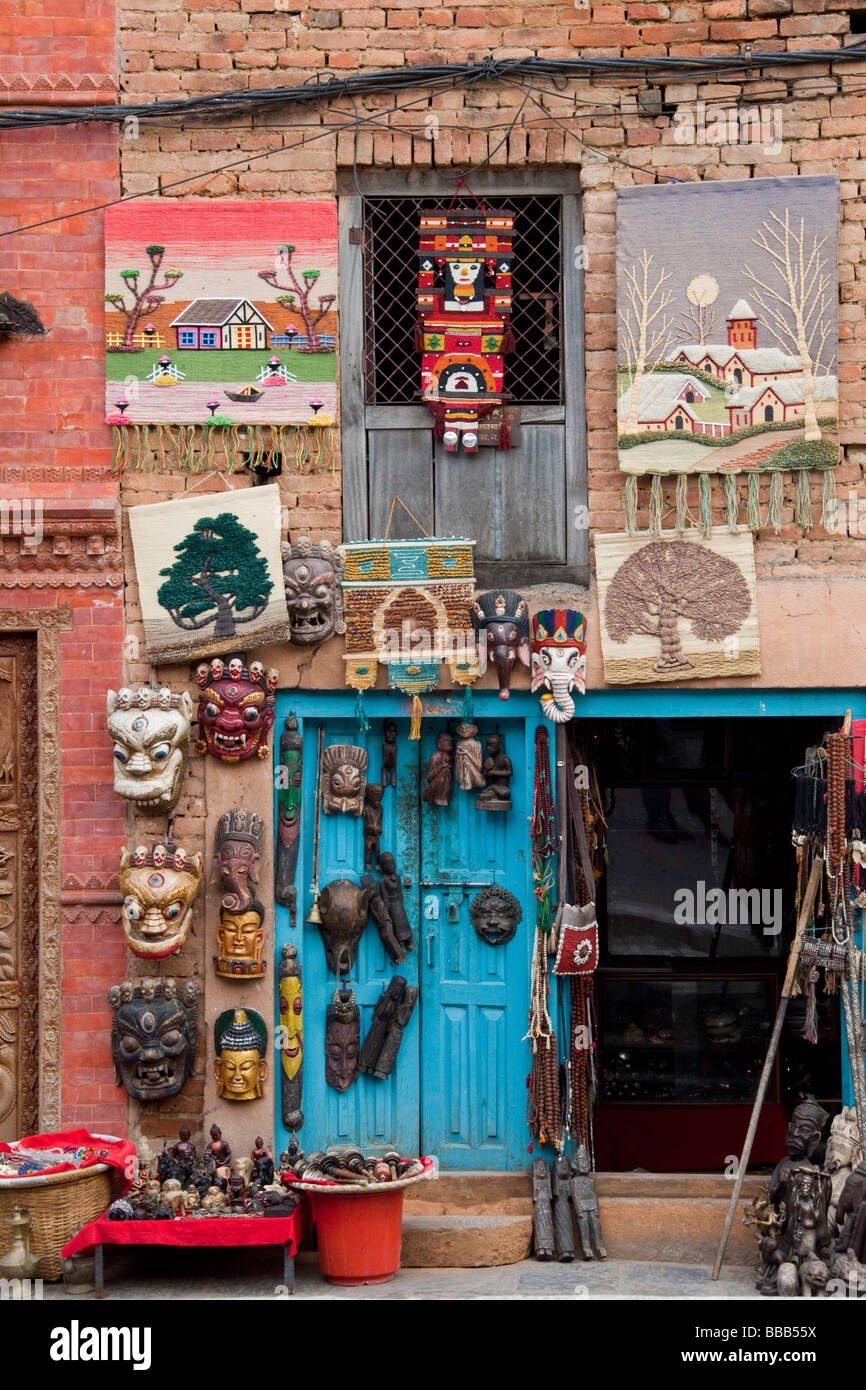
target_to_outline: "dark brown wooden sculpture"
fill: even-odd
[[[495,733],[487,736],[485,741],[486,755],[483,765],[483,770],[487,778],[487,786],[478,796],[475,803],[476,809],[487,811],[507,811],[511,809],[510,780],[513,774],[512,763],[505,753],[501,736]]]
[[[402,998],[396,1008],[388,1026],[388,1030],[372,1075],[379,1079],[385,1079],[390,1075],[398,1055],[405,1030],[409,1022],[419,995],[419,989],[414,986],[407,986],[403,992]]]
[[[454,764],[453,760],[454,746],[454,738],[449,732],[443,732],[438,735],[436,741],[436,749],[428,761],[425,776],[425,785],[422,791],[422,800],[429,804],[445,807],[450,803],[452,793]]]
[[[529,629],[529,612],[526,602],[518,592],[506,589],[481,593],[473,604],[472,620],[476,635],[480,675],[485,672],[489,659],[497,671],[500,699],[509,699],[511,677],[515,664],[519,661],[528,668],[530,660]]]
[[[381,775],[382,786],[397,788],[397,741],[398,731],[397,724],[392,720],[386,720],[383,726],[383,741]]]
[[[380,865],[380,839],[383,827],[383,810],[382,803],[384,788],[382,784],[367,783],[365,793],[363,814],[364,836],[364,866],[367,870]]]
[[[583,1258],[588,1261],[594,1258],[601,1260],[608,1258],[603,1243],[598,1199],[591,1170],[589,1157],[586,1146],[580,1145],[571,1163],[570,1195],[576,1219]]]
[[[541,1261],[551,1261],[554,1253],[554,1238],[551,1177],[550,1168],[545,1158],[538,1156],[533,1160],[531,1170],[533,1206],[533,1240],[535,1257]]]
[[[406,959],[406,951],[396,937],[386,903],[381,893],[379,885],[372,874],[366,874],[361,877],[361,885],[370,890],[369,914],[376,926],[379,936],[392,964],[402,964]]]
[[[412,929],[405,909],[402,880],[397,872],[394,856],[389,852],[381,854],[380,865],[380,893],[384,901],[396,938],[408,952],[414,949]]]
[[[230,914],[247,912],[252,905],[259,876],[264,837],[264,823],[260,815],[243,807],[235,807],[223,814],[218,821],[215,837],[210,883],[222,887],[221,907]]]
[[[325,948],[328,967],[336,976],[347,977],[351,975],[358,944],[369,915],[371,896],[371,888],[347,879],[339,879],[327,884],[321,891],[318,904],[321,919],[319,926]]]
[[[522,916],[522,909],[519,900],[508,890],[499,885],[493,884],[481,890],[470,903],[469,913],[472,924],[479,937],[489,945],[496,946],[504,944],[512,939]]]
[[[117,1080],[132,1098],[141,1101],[156,1101],[176,1096],[193,1072],[198,1038],[198,983],[190,978],[179,987],[172,977],[144,978],[110,987],[108,998],[113,1011],[111,1045]]]
[[[391,1021],[408,983],[404,977],[397,975],[391,979],[375,1005],[369,1029],[362,1047],[360,1057],[360,1070],[365,1073],[373,1074]]]
[[[570,1190],[571,1172],[568,1158],[562,1153],[557,1153],[554,1159],[552,1179],[554,1228],[556,1257],[560,1263],[573,1261],[575,1253],[570,1201]]]
[[[328,1084],[341,1093],[347,1091],[357,1078],[359,1072],[360,1046],[360,1011],[356,1004],[354,991],[345,987],[336,989],[326,1011],[325,1046],[325,1078]]]
[[[334,744],[324,748],[322,758],[322,808],[325,814],[344,814],[361,816],[363,811],[368,755],[365,749],[349,744]]]

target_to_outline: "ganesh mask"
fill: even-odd
[[[577,689],[581,694],[585,693],[586,660],[585,621],[582,614],[574,610],[551,609],[537,612],[532,619],[533,636],[532,643],[531,690],[541,690],[541,705],[544,716],[556,723],[565,723],[573,718],[575,709],[572,691]]]
[[[138,691],[127,688],[107,692],[107,727],[114,744],[114,791],[125,799],[134,802],[143,812],[164,813],[174,809],[180,797],[187,757],[188,740],[193,711],[192,700],[188,693],[174,694],[166,688],[141,687]]]
[[[518,661],[528,667],[530,659],[529,642],[529,615],[526,602],[519,593],[508,589],[481,593],[473,604],[471,617],[476,634],[479,673],[483,675],[490,661],[497,673],[500,699],[509,699],[511,674]]]
[[[341,580],[345,564],[342,549],[333,547],[326,539],[314,545],[308,536],[300,536],[295,546],[282,542],[283,570],[286,598],[290,621],[290,641],[300,645],[320,644],[335,634],[344,632]]]
[[[123,933],[127,944],[136,955],[156,959],[175,953],[184,945],[190,931],[193,904],[202,878],[203,862],[201,854],[188,857],[183,850],[170,843],[155,843],[150,850],[141,845],[131,852],[125,848],[121,851],[119,880],[124,899],[122,910]]]
[[[265,671],[260,662],[253,662],[248,668],[240,657],[234,656],[227,663],[217,658],[196,668],[196,679],[201,689],[197,712],[200,735],[196,751],[209,753],[223,761],[234,763],[255,757],[266,758],[269,752],[267,735],[274,722],[275,691],[278,677],[276,670]]]
[[[113,1013],[111,1045],[117,1080],[132,1098],[141,1101],[163,1100],[176,1095],[193,1072],[198,1038],[197,983],[193,980],[186,980],[179,990],[173,978],[159,978],[124,982],[111,988],[108,997]]]

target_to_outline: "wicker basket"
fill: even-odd
[[[61,1277],[60,1251],[82,1225],[101,1216],[111,1203],[111,1167],[104,1163],[52,1175],[35,1175],[18,1178],[0,1179],[0,1255],[5,1255],[11,1244],[11,1236],[3,1218],[12,1214],[16,1206],[26,1207],[31,1217],[31,1252],[42,1260],[38,1275],[46,1281],[55,1281]]]

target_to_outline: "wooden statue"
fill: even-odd
[[[372,1075],[379,1079],[384,1079],[388,1077],[395,1063],[401,1045],[404,1032],[407,1027],[419,995],[419,989],[414,986],[407,986],[399,1003],[396,1007],[389,1023],[387,1033]]]
[[[295,716],[291,715],[284,720],[284,730],[280,738],[280,760],[278,772],[278,812],[275,887],[275,900],[281,905],[289,908],[291,927],[296,926],[297,891],[295,883],[299,844],[303,759],[303,742]]]
[[[381,941],[392,964],[402,964],[406,959],[406,951],[396,937],[386,903],[381,893],[379,885],[372,874],[366,874],[361,876],[361,886],[370,890],[369,916],[373,918]]]
[[[586,1147],[581,1145],[574,1156],[571,1166],[570,1193],[577,1223],[583,1258],[588,1261],[594,1258],[601,1260],[608,1258],[603,1244],[598,1199],[590,1166],[589,1156]]]
[[[360,1071],[370,1074],[375,1071],[381,1050],[391,1021],[402,997],[408,981],[400,975],[391,978],[374,1007],[370,1026],[362,1047],[360,1057]]]
[[[568,1159],[563,1153],[557,1153],[554,1159],[552,1179],[553,1201],[553,1210],[556,1256],[559,1262],[571,1262],[574,1258],[574,1241],[570,1202],[570,1189],[571,1171]]]
[[[509,784],[513,773],[513,766],[504,751],[501,735],[495,733],[486,736],[486,755],[483,765],[483,770],[487,778],[487,786],[478,796],[475,803],[476,809],[487,811],[508,811],[512,807]]]
[[[383,726],[383,741],[381,775],[381,781],[384,787],[390,786],[396,789],[397,783],[397,741],[398,731],[397,724],[392,720],[386,720]]]
[[[380,865],[380,839],[383,827],[383,812],[382,801],[384,793],[384,785],[375,783],[367,783],[365,791],[363,815],[364,837],[364,866],[367,870]]]
[[[483,754],[481,743],[475,736],[477,732],[477,725],[470,723],[460,723],[456,730],[458,740],[456,750],[456,779],[459,787],[464,790],[473,790],[485,787],[485,777],[482,770]]]
[[[538,1156],[533,1160],[531,1170],[533,1206],[533,1239],[535,1258],[541,1261],[551,1261],[554,1253],[554,1236],[551,1179],[550,1167],[544,1157]]]
[[[432,805],[447,806],[451,798],[453,783],[453,761],[454,739],[450,733],[444,732],[438,735],[436,741],[436,749],[429,759],[425,775],[425,786],[422,792],[422,800]]]
[[[405,909],[402,880],[397,872],[394,856],[389,852],[384,852],[380,859],[380,892],[385,904],[396,938],[407,951],[415,949],[411,926]]]

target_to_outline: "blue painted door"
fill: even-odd
[[[476,793],[455,787],[448,808],[421,804],[421,991],[422,1011],[421,1064],[421,1141],[423,1153],[437,1153],[444,1169],[521,1169],[526,1162],[525,1081],[530,1061],[526,1034],[533,899],[527,818],[531,808],[531,782],[525,720],[478,718],[478,738],[499,731],[515,772],[511,780],[511,812],[476,810]],[[517,896],[523,915],[513,939],[503,945],[491,945],[478,936],[470,920],[469,906],[484,885],[500,884]],[[422,769],[433,751],[440,727],[432,726],[422,740]]]
[[[360,734],[348,700],[341,700],[332,716],[333,699],[300,695],[281,697],[276,730],[289,712],[297,715],[304,740],[301,839],[297,876],[299,925],[291,929],[287,909],[276,907],[277,949],[294,940],[303,970],[304,1125],[297,1138],[306,1152],[356,1145],[368,1153],[390,1149],[437,1154],[446,1169],[521,1169],[526,1160],[525,1081],[530,1061],[526,1033],[531,935],[534,918],[528,831],[531,802],[534,718],[476,718],[479,735],[499,731],[514,768],[510,813],[476,812],[474,794],[455,787],[448,808],[431,807],[420,801],[420,784],[438,732],[460,721],[425,720],[422,740],[411,742],[405,709],[377,694],[367,699],[376,711],[365,734]],[[385,790],[382,849],[394,852],[416,945],[404,965],[392,967],[372,922],[363,929],[350,982],[361,1010],[361,1038],[366,1037],[375,1004],[392,975],[399,973],[422,991],[390,1077],[382,1081],[363,1075],[342,1095],[326,1084],[324,1072],[325,1011],[339,982],[328,969],[319,927],[306,921],[312,900],[315,788],[318,729],[324,729],[324,744],[357,743],[368,749],[368,780],[380,781],[383,719],[394,718],[398,726],[397,787]],[[363,871],[363,826],[360,817],[321,815],[319,887],[344,876],[358,882]],[[513,939],[504,946],[490,946],[475,935],[468,909],[481,884],[499,883],[518,896],[524,916]],[[274,1058],[278,1148],[289,1142],[279,1116],[278,1057]]]
[[[328,968],[319,927],[304,920],[294,931],[303,931],[304,1042],[304,1128],[298,1137],[306,1152],[353,1145],[368,1153],[393,1147],[410,1154],[418,1151],[419,1012],[417,1007],[403,1038],[398,1060],[389,1078],[380,1081],[364,1074],[342,1095],[325,1082],[324,1070],[325,1011],[340,981]],[[418,758],[407,738],[401,736],[398,763],[398,786],[385,791],[382,850],[391,849],[404,880],[407,909],[417,936],[418,828]],[[318,727],[324,723],[324,745],[347,743],[365,746],[369,755],[369,781],[379,781],[382,744],[382,720],[372,721],[367,735],[360,735],[354,719],[304,720],[304,829],[299,878],[299,917],[306,917],[312,900],[313,823]],[[403,966],[393,968],[372,921],[362,933],[350,982],[361,1010],[361,1038],[366,1037],[375,1004],[394,973],[401,973],[410,984],[418,984],[418,954],[413,951]],[[343,814],[321,815],[319,887],[342,877],[359,883],[363,868],[363,818]]]

